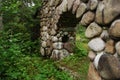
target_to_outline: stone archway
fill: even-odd
[[[42,56],[50,57],[51,58],[57,60],[61,59],[73,53],[73,50],[75,38],[75,28],[78,23],[87,27],[86,31],[85,32],[85,36],[91,40],[88,44],[90,48],[90,52],[88,54],[89,59],[90,57],[91,62],[88,75],[89,75],[89,80],[102,80],[102,78],[105,80],[119,80],[120,78],[120,64],[119,60],[120,50],[120,26],[119,28],[120,22],[120,4],[120,0],[44,0],[42,9],[41,10],[41,19],[40,23],[41,27],[40,32],[41,30],[40,36],[41,34],[41,49],[40,49]]]

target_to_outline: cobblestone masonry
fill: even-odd
[[[88,80],[120,80],[120,64],[119,60],[120,52],[120,0],[43,0],[43,5],[41,11],[40,10],[41,16],[40,14],[41,18],[40,24],[41,28],[40,27],[41,42],[41,46],[40,50],[43,57],[44,56],[49,57],[55,60],[63,59],[63,58],[72,54],[73,54],[74,43],[75,39],[75,29],[77,24],[79,23],[87,28],[85,32],[85,36],[90,40],[88,44],[91,50],[88,54],[89,59],[90,57],[91,62],[88,74]]]

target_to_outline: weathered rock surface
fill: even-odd
[[[82,3],[81,2],[76,12],[76,18],[80,18],[86,10],[87,8],[86,4]]]
[[[58,40],[59,39],[55,36],[53,36],[52,39],[53,42],[57,42]]]
[[[96,13],[95,20],[98,24],[103,24],[103,11],[105,6],[103,2],[99,2]]]
[[[96,57],[96,53],[92,51],[89,51],[88,55],[88,59],[89,57],[90,61],[94,61],[95,57]]]
[[[98,0],[89,0],[88,5],[90,10],[95,10],[96,9],[98,4]]]
[[[56,49],[52,51],[52,54],[50,58],[56,60],[60,59],[59,58],[60,50],[56,50]]]
[[[93,12],[89,11],[88,12],[84,14],[82,18],[80,23],[85,26],[89,25],[94,19],[95,15]]]
[[[104,24],[108,24],[112,21],[119,15],[120,15],[120,9],[119,11],[120,7],[120,0],[104,0],[105,7],[103,12],[104,18]]]
[[[80,0],[75,0],[73,4],[72,13],[75,14],[80,4]]]
[[[102,33],[102,29],[99,25],[94,22],[90,24],[87,28],[85,32],[85,36],[88,38],[92,38],[101,34]]]
[[[120,20],[115,20],[117,21],[114,21],[109,29],[109,33],[111,37],[112,36],[114,38],[120,38]]]
[[[47,48],[47,44],[46,41],[42,41],[41,46],[45,48],[46,46]]]
[[[63,47],[63,43],[61,42],[55,42],[57,43],[53,43],[53,48],[56,49],[62,49]]]
[[[60,56],[59,54],[60,59],[62,59],[70,55],[68,51],[64,49],[62,50],[60,50]]]
[[[73,52],[73,48],[76,46],[72,44],[74,43],[68,42],[64,43],[63,44],[63,48],[67,50],[71,53]]]
[[[115,46],[114,48],[115,44],[114,40],[109,40],[107,42],[106,41],[105,52],[113,55],[114,53],[115,55]]]
[[[99,72],[101,77],[107,80],[119,80],[120,78],[120,64],[119,60],[115,57],[109,54],[103,54],[100,58],[98,62],[98,68],[97,68]]]
[[[91,40],[88,44],[88,46],[94,51],[98,51],[96,52],[101,51],[105,48],[105,42],[100,38],[95,38]]]
[[[68,10],[71,10],[73,5],[74,0],[68,0]]]
[[[45,51],[43,47],[41,47],[40,50],[41,55],[44,56],[45,56]]]
[[[108,30],[103,30],[100,36],[104,41],[107,41],[109,39],[109,35]]]
[[[120,41],[118,42],[117,42],[115,46],[117,54],[120,55]]]
[[[67,0],[62,0],[62,3],[57,7],[57,11],[59,14],[63,14],[62,13],[67,11],[67,4],[68,4]]]
[[[50,32],[50,33],[53,37],[56,33],[56,30],[52,29]]]
[[[90,63],[88,73],[88,80],[102,80],[100,76],[94,66],[93,63]]]

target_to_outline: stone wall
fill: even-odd
[[[85,36],[90,40],[88,44],[89,48],[90,46],[90,52],[89,50],[88,57],[89,57],[91,62],[88,74],[88,80],[120,80],[120,63],[119,59],[120,53],[120,8],[120,0],[43,0],[43,6],[41,10],[41,19],[40,23],[41,27],[41,34],[40,32],[41,38],[41,48],[40,50],[42,55],[57,60],[62,59],[67,56],[73,54],[73,50],[75,38],[75,29],[77,24],[79,23],[87,28],[85,32]]]

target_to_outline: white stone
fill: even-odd
[[[50,32],[50,33],[52,36],[56,34],[56,32],[53,28]]]
[[[120,41],[118,42],[117,42],[115,46],[117,54],[120,55]]]
[[[53,48],[56,49],[62,49],[63,47],[63,43],[61,42],[55,42],[57,43],[53,43]]]
[[[48,46],[47,45],[46,41],[41,41],[42,48],[43,46],[44,48]]]
[[[50,35],[46,32],[41,32],[41,37],[42,35],[41,39],[46,41],[46,40],[50,38]]]
[[[60,50],[60,59],[63,59],[69,55],[70,55],[68,51],[64,49],[62,50]]]
[[[58,10],[59,14],[62,14],[62,12],[66,12],[67,10],[67,4],[68,4],[67,0],[62,0],[62,2],[57,8],[57,12]]]
[[[48,29],[48,27],[47,26],[43,26],[42,29],[43,31],[47,31]]]
[[[100,38],[95,38],[91,40],[88,44],[88,46],[94,51],[98,51],[96,52],[102,51],[105,47],[105,42]]]
[[[101,57],[104,53],[105,52],[102,52],[98,54],[95,58],[93,63],[96,69],[98,69],[98,64]]]
[[[60,51],[55,49],[52,51],[52,54],[50,58],[57,60],[59,59],[59,57]]]
[[[55,36],[53,36],[52,39],[53,42],[57,42],[58,40],[59,39]]]
[[[59,41],[62,41],[62,37],[59,37]]]
[[[64,32],[64,35],[68,35],[68,32]]]
[[[42,56],[45,56],[45,51],[43,47],[41,47],[40,50]]]

